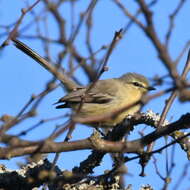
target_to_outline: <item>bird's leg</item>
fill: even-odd
[[[95,127],[95,130],[99,132],[103,137],[104,139],[106,135],[101,131],[99,127]]]

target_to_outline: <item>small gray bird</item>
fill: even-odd
[[[104,115],[106,115],[116,110],[130,106],[129,108],[124,110],[114,117],[108,118],[101,121],[94,121],[88,124],[97,124],[101,127],[112,127],[122,122],[128,115],[132,115],[137,112],[140,108],[140,104],[136,104],[142,97],[145,94],[149,91],[155,89],[154,87],[150,86],[148,80],[142,75],[135,73],[128,73],[118,78],[109,79],[105,80],[99,80],[91,90],[87,94],[86,91],[89,87],[89,85],[85,87],[69,93],[65,96],[60,99],[57,103],[62,103],[55,108],[72,108],[75,116],[74,117],[77,122],[78,118],[80,122],[81,118],[85,121],[85,117],[87,119]],[[82,97],[85,96],[82,105],[81,105]],[[80,104],[82,108],[79,108]]]

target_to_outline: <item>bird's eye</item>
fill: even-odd
[[[139,87],[143,87],[140,83],[136,82],[133,82],[133,85]]]

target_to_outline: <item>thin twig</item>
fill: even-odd
[[[36,2],[35,2],[30,6],[26,9],[22,9],[21,11],[22,13],[20,17],[16,23],[14,28],[13,29],[10,33],[8,37],[3,43],[0,47],[4,47],[4,46],[8,45],[9,41],[10,39],[11,41],[11,39],[16,37],[17,33],[19,27],[22,22],[22,21],[27,13],[31,11],[41,0],[36,0]]]
[[[169,15],[169,25],[168,30],[166,34],[165,41],[165,46],[168,47],[170,39],[171,39],[172,32],[174,31],[174,25],[175,27],[174,23],[175,19],[180,11],[184,5],[186,1],[184,0],[180,0],[179,4],[177,6],[173,12],[173,13]]]

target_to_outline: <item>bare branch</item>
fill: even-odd
[[[28,55],[36,61],[43,67],[56,77],[58,79],[59,79],[69,92],[70,91],[75,90],[75,89],[80,88],[80,87],[71,80],[65,75],[62,73],[58,71],[58,69],[47,61],[38,54],[35,52],[22,42],[16,39],[12,39],[14,42],[16,47]]]

